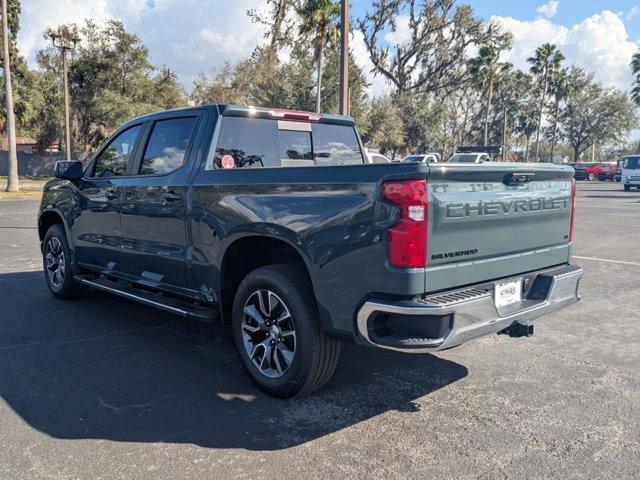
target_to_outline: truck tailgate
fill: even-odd
[[[572,172],[570,168],[547,164],[486,163],[478,165],[446,164],[431,164],[428,182],[429,206],[428,260],[425,291],[432,292],[495,279],[566,263],[570,260],[570,229],[572,209]]]

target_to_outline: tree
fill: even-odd
[[[250,57],[234,65],[226,64],[221,71],[212,77],[202,75],[196,80],[194,89],[190,97],[194,104],[215,103],[231,103],[303,110],[312,110],[314,104],[313,87],[313,60],[307,49],[293,48],[289,62],[283,62],[273,57],[268,49],[256,49]]]
[[[72,117],[72,135],[77,153],[81,156],[87,154],[99,145],[123,122],[137,116],[155,111],[186,105],[186,98],[173,72],[166,68],[158,68],[151,64],[148,50],[137,36],[127,32],[120,21],[110,20],[101,26],[89,20],[78,31],[81,40],[76,49],[69,65],[69,76]],[[38,52],[37,59],[41,72],[41,78],[52,78],[59,70],[59,53],[49,48]],[[57,112],[44,105],[42,115],[47,117],[46,124],[50,126]],[[52,131],[49,127],[39,132],[48,137]],[[40,136],[39,141],[43,145],[45,140]]]
[[[629,95],[614,88],[605,88],[593,79],[593,73],[589,73],[582,69],[573,67],[569,75],[572,83],[560,112],[559,122],[562,134],[572,146],[574,161],[577,161],[582,152],[595,144],[618,143],[623,142],[627,134],[637,127],[638,121],[634,103],[630,100]]]
[[[440,125],[442,142],[441,150],[445,158],[455,153],[458,146],[463,145],[468,145],[474,142],[477,137],[477,120],[481,118],[482,112],[482,92],[471,83],[467,83],[461,85],[457,90],[449,95],[441,102],[442,110]]]
[[[501,73],[496,80],[495,114],[493,124],[493,128],[490,132],[490,137],[500,138],[505,160],[510,159],[509,146],[513,134],[518,133],[517,128],[517,120],[522,114],[526,119],[527,110],[527,106],[530,101],[531,93],[533,89],[533,80],[531,76],[519,70],[514,70],[511,64],[506,64]]]
[[[19,0],[7,0],[7,7],[9,56],[11,67],[11,81],[13,97],[15,123],[17,135],[31,136],[34,124],[34,109],[40,98],[35,74],[28,67],[23,57],[19,54],[16,41],[20,26],[19,20],[21,9]],[[5,131],[7,118],[5,93],[3,89],[0,93],[0,130]]]
[[[401,111],[394,103],[392,98],[388,97],[383,97],[373,101],[365,120],[359,127],[365,144],[380,149],[381,153],[386,154],[390,151],[393,158],[397,150],[401,148],[404,144],[405,131],[401,116]]]
[[[254,23],[262,24],[265,28],[265,37],[268,41],[268,48],[273,55],[280,48],[291,45],[295,39],[294,31],[295,23],[293,13],[297,12],[301,6],[301,0],[266,0],[266,5],[269,10],[266,12],[253,8],[246,13]]]
[[[555,148],[557,137],[557,130],[561,101],[569,94],[572,87],[572,84],[568,68],[564,68],[559,70],[552,75],[549,82],[551,95],[554,101],[553,114],[553,120],[551,136],[551,161],[553,161]]]
[[[2,0],[3,65],[5,89],[6,115],[6,127],[8,143],[9,170],[8,175],[6,191],[19,191],[18,167],[14,111],[11,72],[10,48],[9,47],[10,42],[7,0]]]
[[[299,11],[301,19],[300,32],[303,35],[311,35],[314,48],[314,59],[316,63],[317,75],[316,106],[316,112],[321,112],[322,85],[323,65],[325,49],[330,42],[335,45],[339,33],[336,23],[341,11],[341,5],[333,0],[306,0]]]
[[[291,54],[286,62],[273,57],[268,48],[257,48],[250,57],[234,65],[228,64],[212,77],[201,75],[196,81],[190,99],[194,104],[213,103],[233,103],[299,110],[313,110],[315,105],[314,59],[304,41],[293,43]],[[326,52],[326,66],[323,70],[323,83],[322,111],[337,112],[339,107],[339,52],[337,48],[328,48]],[[350,67],[351,112],[357,120],[364,118],[367,108],[367,86],[366,78],[362,70],[351,56]]]
[[[526,141],[525,156],[526,161],[529,161],[530,142],[532,135],[538,130],[538,125],[536,122],[536,106],[531,98],[527,98],[520,109],[520,113],[517,118],[516,125],[516,131],[520,136],[524,136]]]
[[[512,66],[510,64],[499,62],[500,51],[495,45],[489,44],[481,47],[477,56],[472,58],[468,61],[469,71],[478,86],[482,89],[486,104],[485,108],[483,145],[488,146],[489,121],[491,110],[491,105],[495,82]]]
[[[474,16],[472,9],[465,5],[454,7],[454,0],[373,0],[372,5],[373,9],[357,22],[358,28],[363,34],[365,43],[376,73],[385,77],[399,93],[410,92],[428,92],[443,98],[469,79],[466,69],[466,53],[468,48],[474,45],[493,44],[502,48],[510,43],[510,36],[502,33],[496,24],[483,22]],[[400,16],[407,21],[408,38],[390,45],[386,38],[390,32],[397,33]]]
[[[532,64],[530,69],[531,73],[537,75],[541,86],[541,94],[539,106],[539,112],[537,126],[535,159],[539,161],[540,128],[542,124],[543,113],[547,92],[548,82],[550,77],[556,70],[560,68],[561,63],[564,59],[563,54],[557,50],[556,46],[550,43],[546,43],[536,49],[534,56],[528,58],[528,62]]]
[[[633,74],[636,76],[632,91],[632,97],[638,106],[640,106],[640,51],[639,51],[633,55],[631,66]]]

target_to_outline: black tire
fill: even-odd
[[[42,248],[43,256],[43,264],[45,279],[50,290],[56,298],[65,299],[72,299],[78,297],[84,290],[83,286],[73,279],[72,261],[72,257],[64,229],[61,224],[55,224],[50,227],[45,235]],[[52,253],[49,249],[55,246],[59,245],[59,256],[55,255],[48,256]],[[51,258],[56,258],[55,264]],[[57,271],[59,274],[51,273]]]
[[[628,185],[624,185],[624,189],[626,192],[630,191],[631,187]]]
[[[294,265],[280,264],[260,268],[253,271],[241,282],[234,299],[232,315],[232,326],[234,342],[245,370],[258,387],[269,394],[281,398],[309,394],[324,385],[332,376],[336,368],[340,352],[340,342],[325,335],[321,326],[312,289],[302,269]],[[255,320],[256,309],[252,316],[245,313],[261,295],[264,300],[265,291],[268,299],[273,298],[274,307],[268,306],[268,313],[259,313],[263,324]],[[288,366],[285,357],[278,353],[286,350],[287,354],[293,351],[292,360]],[[266,368],[261,369],[254,361],[264,365],[260,358],[260,350],[268,359],[264,364]],[[291,326],[294,330],[292,347],[290,342]],[[274,322],[275,317],[288,319]],[[249,349],[257,353],[251,358]],[[282,326],[284,321],[289,322],[287,326]],[[281,363],[288,367],[281,369]],[[282,346],[283,350],[278,350],[278,345]],[[273,333],[275,323],[277,332]],[[269,328],[263,327],[270,324]],[[274,346],[270,347],[265,342]]]

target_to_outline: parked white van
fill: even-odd
[[[622,177],[621,179],[624,186],[625,191],[629,191],[631,187],[635,187],[640,189],[640,155],[635,155],[624,158],[622,168]]]

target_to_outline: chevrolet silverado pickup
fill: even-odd
[[[572,168],[544,164],[368,163],[354,121],[350,117],[227,105],[209,105],[148,115],[127,122],[86,162],[58,162],[55,178],[46,185],[37,221],[46,282],[54,296],[70,300],[91,287],[195,320],[229,322],[240,360],[252,380],[265,391],[280,398],[310,392],[326,383],[335,370],[343,341],[415,354],[446,349],[494,332],[520,336],[532,334],[531,320],[577,302],[581,268],[571,264],[575,190]]]

